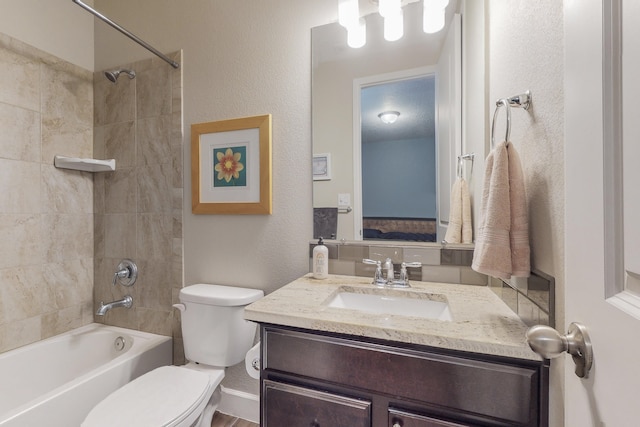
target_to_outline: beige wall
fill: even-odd
[[[561,331],[564,320],[564,136],[563,57],[564,52],[563,31],[563,3],[555,0],[534,1],[520,0],[491,0],[489,8],[489,50],[490,84],[489,107],[492,115],[495,108],[495,99],[518,94],[528,89],[532,92],[533,104],[529,112],[513,108],[511,140],[520,154],[525,176],[530,216],[530,230],[532,253],[532,267],[555,277],[556,282],[556,323]],[[563,369],[562,358],[553,360],[551,376],[551,426],[563,426],[562,387]],[[496,126],[496,133],[502,136],[504,131],[504,117]]]
[[[91,73],[4,35],[0,34],[0,151],[0,353],[90,323],[93,319],[93,198],[92,177],[87,173],[57,169],[52,165],[55,154],[76,157],[90,157],[92,152],[93,90]]]
[[[88,70],[93,70],[94,62],[94,20],[92,16],[70,0],[0,0],[0,32],[65,60]],[[84,2],[91,5],[94,0],[89,0]]]

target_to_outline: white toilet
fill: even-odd
[[[253,344],[257,324],[244,320],[243,313],[245,306],[261,298],[265,294],[260,290],[204,284],[198,284],[182,288],[179,295],[181,303],[173,305],[182,312],[182,328],[185,356],[189,362],[184,366],[164,366],[147,373],[118,389],[94,407],[83,422],[81,427],[110,427],[117,426],[128,427],[209,427],[219,401],[219,392],[215,393],[224,376],[224,368],[241,362]]]

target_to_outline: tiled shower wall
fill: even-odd
[[[45,53],[0,33],[0,353],[93,322],[93,177],[85,172],[57,169],[53,165],[54,154],[76,157],[92,157],[93,100],[92,73]]]
[[[94,153],[98,158],[116,158],[116,171],[96,175],[94,179],[95,241],[95,273],[94,282],[95,308],[102,302],[117,300],[128,294],[133,297],[133,307],[129,309],[118,308],[110,311],[103,317],[96,317],[96,321],[118,326],[165,335],[176,333],[175,345],[176,359],[181,360],[181,346],[179,318],[172,306],[183,283],[182,246],[182,71],[156,58],[121,66],[136,72],[134,80],[122,74],[115,85],[106,79],[102,72],[95,72],[94,98],[95,118]],[[138,281],[131,287],[111,286],[118,262],[126,258],[133,260],[138,265]],[[182,64],[181,52],[169,56]]]

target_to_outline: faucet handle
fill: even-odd
[[[118,283],[128,287],[133,285],[137,279],[138,271],[137,265],[133,261],[129,259],[124,259],[118,264],[117,269],[113,277],[112,286],[114,286]]]
[[[401,267],[400,277],[400,281],[403,281],[408,284],[409,282],[407,268],[418,268],[422,266],[422,262],[402,262]]]
[[[382,268],[381,261],[376,261],[369,259],[364,259],[361,261],[365,264],[374,265],[376,265],[376,269],[374,274],[374,278],[372,284],[378,285],[382,285],[387,284],[385,280],[382,276]]]

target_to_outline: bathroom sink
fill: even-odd
[[[359,311],[368,313],[405,316],[451,321],[452,317],[445,296],[439,295],[406,291],[397,291],[385,289],[356,289],[343,286],[326,303],[327,307]]]

